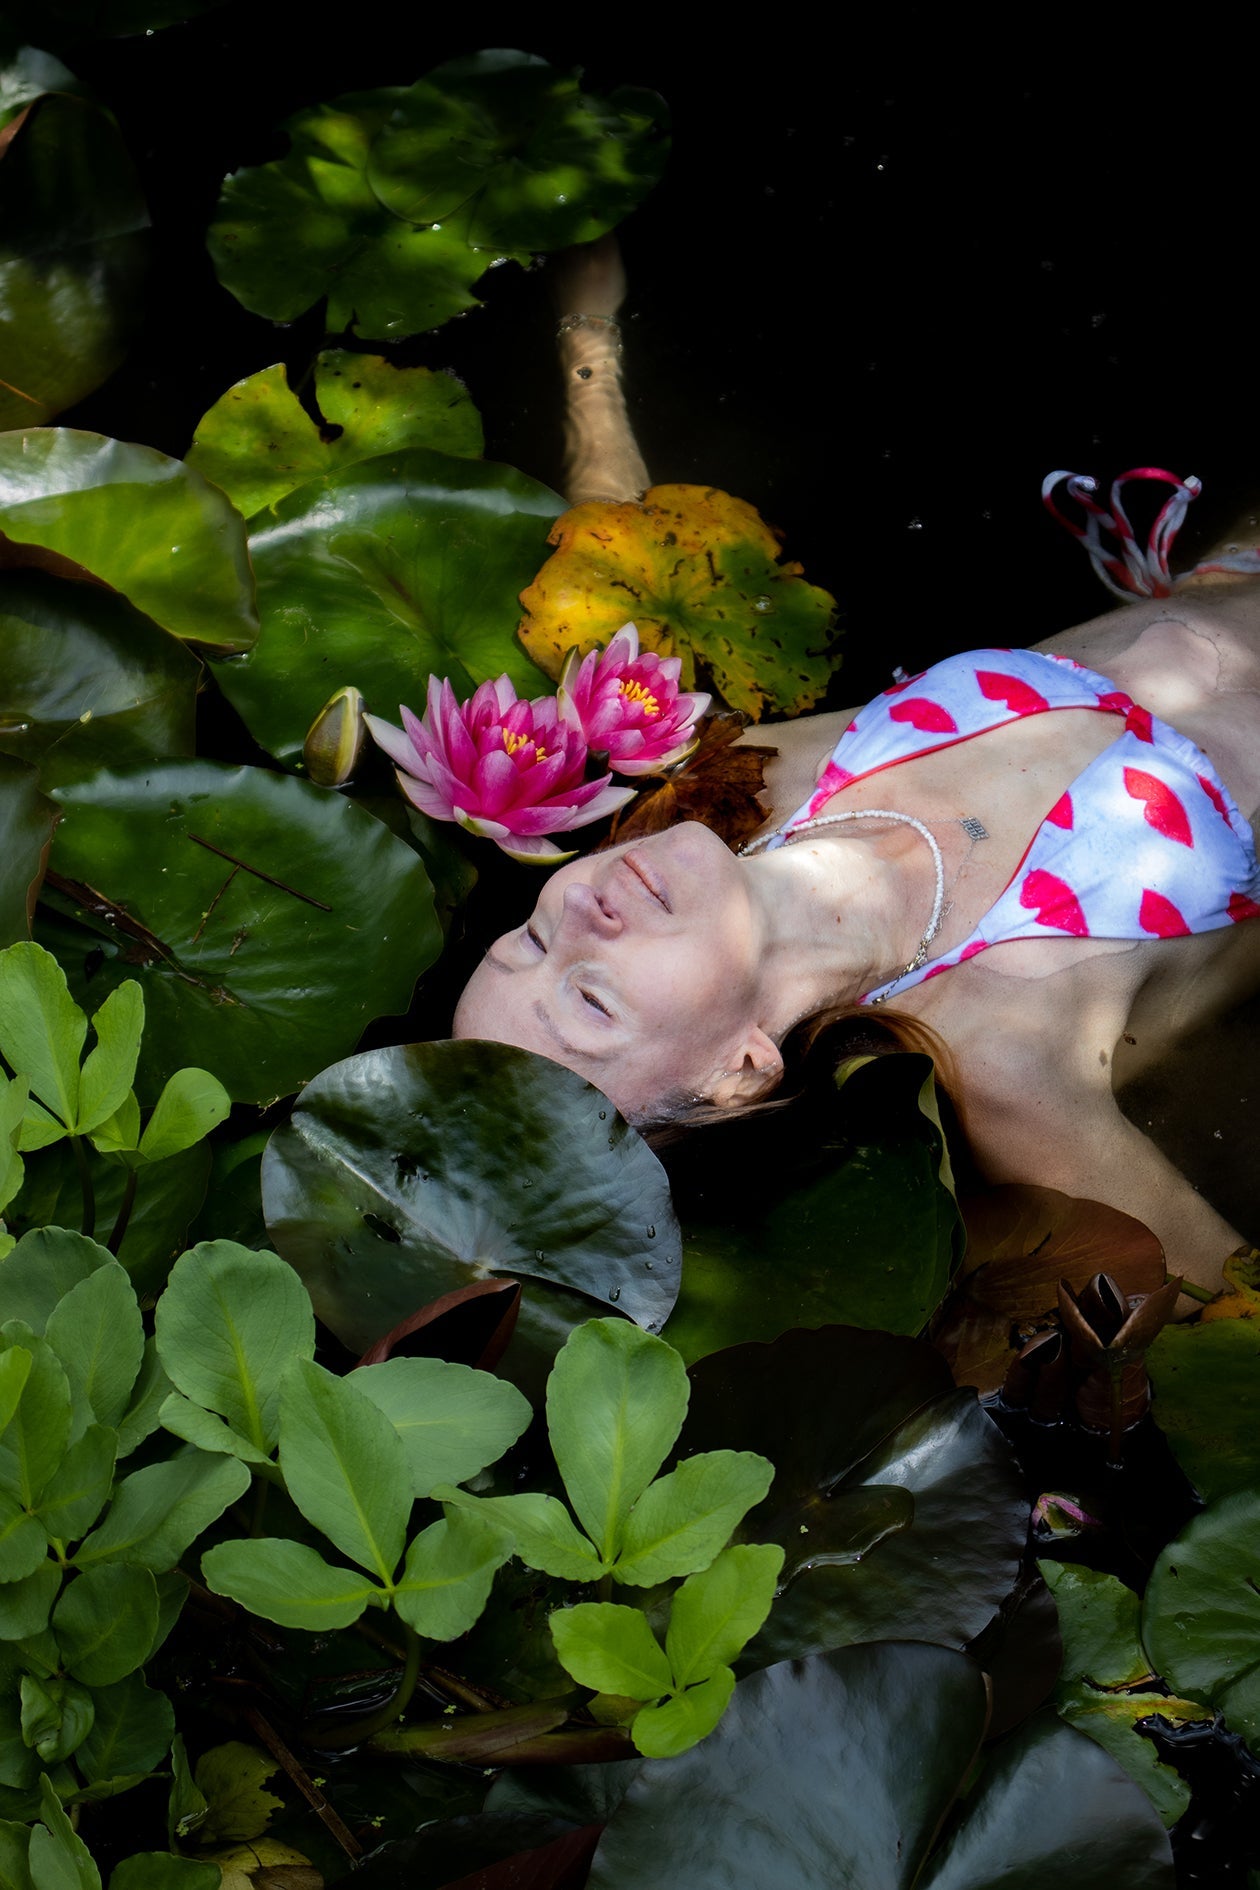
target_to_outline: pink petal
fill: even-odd
[[[501,823],[481,816],[473,815],[463,808],[457,807],[453,811],[453,817],[461,826],[474,835],[501,841],[509,836],[510,830]]]
[[[414,769],[417,759],[414,747],[404,732],[374,715],[365,714],[364,719],[375,742],[396,766],[408,770]]]
[[[476,811],[493,817],[499,815],[516,801],[517,771],[510,756],[501,747],[480,756],[474,768],[469,799]]]
[[[547,866],[559,864],[575,856],[573,850],[563,851],[556,847],[550,835],[545,834],[531,837],[515,836],[497,841],[500,848],[512,858],[526,864]]]

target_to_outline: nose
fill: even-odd
[[[616,938],[622,930],[621,920],[607,909],[593,889],[585,883],[575,883],[566,888],[563,902],[560,929],[569,931],[574,938],[596,937],[602,939]]]

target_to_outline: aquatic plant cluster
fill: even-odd
[[[19,47],[0,74],[0,349],[0,1204],[0,1881],[23,1890],[244,1890],[251,1882],[566,1886],[866,1885],[1171,1890],[1178,1833],[1201,1829],[1176,1753],[1218,1726],[1242,1778],[1260,1755],[1260,1513],[1255,1436],[1260,1261],[1236,1255],[1225,1295],[1174,1330],[1158,1246],[1127,1216],[1023,1188],[961,1201],[928,1060],[900,1053],[841,1064],[808,1148],[755,1124],[733,1204],[663,1165],[596,1088],[525,1050],[431,1039],[443,972],[530,876],[495,857],[556,858],[571,834],[675,798],[735,832],[753,785],[706,711],[794,712],[820,699],[833,668],[832,609],[749,505],[711,487],[657,486],[637,505],[573,507],[519,471],[483,460],[480,416],[458,381],[379,351],[470,307],[483,272],[610,229],[657,180],[668,148],[662,102],[501,51],[297,113],[287,156],[227,179],[209,238],[222,283],[251,310],[283,322],[322,301],[326,333],[305,377],[264,365],[219,396],[184,459],[53,421],[111,373],[133,333],[148,218],[118,126],[52,51]]]

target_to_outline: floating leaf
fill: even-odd
[[[895,1633],[960,1646],[983,1630],[1012,1584],[1028,1521],[1021,1479],[1008,1446],[970,1393],[956,1391],[942,1362],[925,1342],[841,1327],[788,1333],[771,1344],[736,1346],[691,1367],[692,1400],[677,1448],[685,1455],[716,1446],[754,1451],[770,1460],[776,1472],[768,1497],[744,1518],[738,1537],[780,1543],[786,1556],[779,1598],[749,1656],[763,1662]]]
[[[222,493],[181,462],[149,448],[67,428],[32,428],[0,436],[0,499],[7,537],[15,544],[57,554],[114,588],[168,632],[222,651],[245,651],[256,641],[258,625],[243,523]]]
[[[263,747],[288,765],[298,765],[307,731],[334,689],[350,684],[360,689],[370,711],[396,723],[400,703],[421,710],[430,672],[449,678],[461,699],[482,681],[506,672],[522,695],[542,694],[545,684],[513,635],[520,591],[533,575],[545,550],[545,531],[563,503],[547,488],[509,468],[412,447],[327,474],[281,499],[259,520],[250,543],[265,634],[248,657],[215,667],[216,680]]]
[[[29,938],[36,899],[60,810],[40,791],[35,769],[0,752],[0,948]]]
[[[1161,1554],[1150,1577],[1143,1604],[1141,1636],[1155,1668],[1179,1693],[1218,1708],[1233,1731],[1241,1733],[1255,1753],[1260,1754],[1260,1593],[1255,1572],[1260,1563],[1260,1491],[1254,1488],[1224,1497],[1194,1519]]]
[[[120,364],[138,320],[149,219],[133,164],[112,115],[88,99],[68,95],[59,89],[31,101],[5,129],[0,157],[0,429],[38,425],[92,393]]]
[[[419,446],[459,457],[479,457],[484,446],[480,418],[463,384],[452,375],[425,368],[398,368],[379,356],[330,349],[317,356],[314,393],[325,424],[322,430],[290,389],[282,364],[263,369],[232,386],[199,421],[186,462],[223,490],[247,520],[300,486],[376,456]]]
[[[742,1176],[738,1198],[703,1186],[698,1198],[680,1184],[676,1196],[685,1232],[683,1281],[666,1336],[689,1362],[741,1340],[768,1339],[796,1325],[850,1324],[903,1333],[919,1333],[943,1296],[962,1249],[962,1232],[928,1058],[898,1054],[871,1059],[848,1075],[837,1099],[817,1097],[806,1137],[788,1111],[781,1124],[732,1125],[732,1145],[725,1159]]]
[[[526,613],[519,632],[528,652],[546,673],[557,678],[566,652],[607,643],[628,617],[636,624],[643,648],[682,658],[682,686],[693,687],[697,661],[703,665],[727,704],[758,719],[768,708],[796,715],[818,701],[835,666],[830,643],[835,600],[804,580],[801,565],[781,562],[779,539],[748,503],[712,488],[678,485],[651,487],[641,503],[587,502],[563,514],[549,536],[555,551],[520,599]]]
[[[471,287],[490,265],[507,258],[592,240],[619,222],[657,180],[668,148],[658,126],[664,109],[654,94],[626,89],[603,99],[582,96],[577,72],[563,73],[528,55],[498,50],[451,62],[411,86],[348,95],[294,115],[284,125],[293,146],[285,159],[227,178],[208,242],[220,281],[249,309],[277,320],[292,320],[326,294],[330,333],[354,326],[364,335],[395,339],[439,324],[477,303]]]
[[[5,572],[0,592],[0,751],[37,763],[45,787],[104,764],[120,766],[193,752],[194,709],[200,667],[193,654],[114,592],[97,585],[72,583],[37,570]]]
[[[231,1741],[204,1752],[195,1769],[195,1781],[208,1802],[208,1815],[197,1836],[201,1844],[224,1840],[247,1840],[260,1836],[274,1812],[282,1807],[284,1801],[261,1787],[280,1769],[276,1758],[240,1741]]]
[[[592,1864],[589,1890],[647,1890],[668,1882],[709,1890],[730,1884],[733,1858],[742,1882],[819,1890],[847,1884],[880,1890],[1038,1890],[1061,1877],[1077,1890],[1174,1890],[1168,1837],[1142,1794],[1098,1748],[1052,1719],[1032,1722],[1001,1745],[963,1797],[986,1720],[985,1687],[978,1670],[961,1654],[919,1644],[884,1643],[779,1664],[740,1683],[722,1722],[701,1747],[678,1758],[640,1769],[609,1821]]]
[[[1209,1502],[1260,1483],[1260,1323],[1248,1315],[1201,1324],[1164,1327],[1149,1351],[1149,1367],[1153,1384],[1155,1416],[1182,1468]]]
[[[78,982],[91,975],[94,994],[134,975],[144,988],[147,1022],[138,1085],[142,1097],[153,1097],[174,1069],[191,1063],[213,1072],[235,1100],[266,1101],[287,1093],[352,1046],[371,1017],[407,1008],[416,977],[435,956],[440,942],[427,878],[413,851],[343,798],[257,769],[197,761],[99,775],[57,791],[64,814],[54,861],[60,887],[81,920],[76,951],[69,929],[57,937],[59,958]]]
[[[620,1312],[647,1327],[664,1323],[676,1289],[679,1242],[664,1169],[599,1092],[552,1061],[515,1048],[479,1042],[438,1043],[372,1050],[335,1065],[307,1085],[289,1123],[274,1134],[263,1160],[264,1207],[275,1246],[302,1276],[320,1318],[358,1352],[417,1307],[473,1279],[497,1273],[527,1281],[512,1359],[525,1337],[550,1360],[571,1325],[614,1299]],[[555,1297],[535,1282],[568,1288],[582,1298]]]

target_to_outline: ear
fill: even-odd
[[[783,1074],[783,1059],[778,1045],[758,1026],[754,1026],[735,1049],[725,1068],[709,1084],[708,1100],[718,1107],[736,1107],[756,1102],[775,1088]]]

